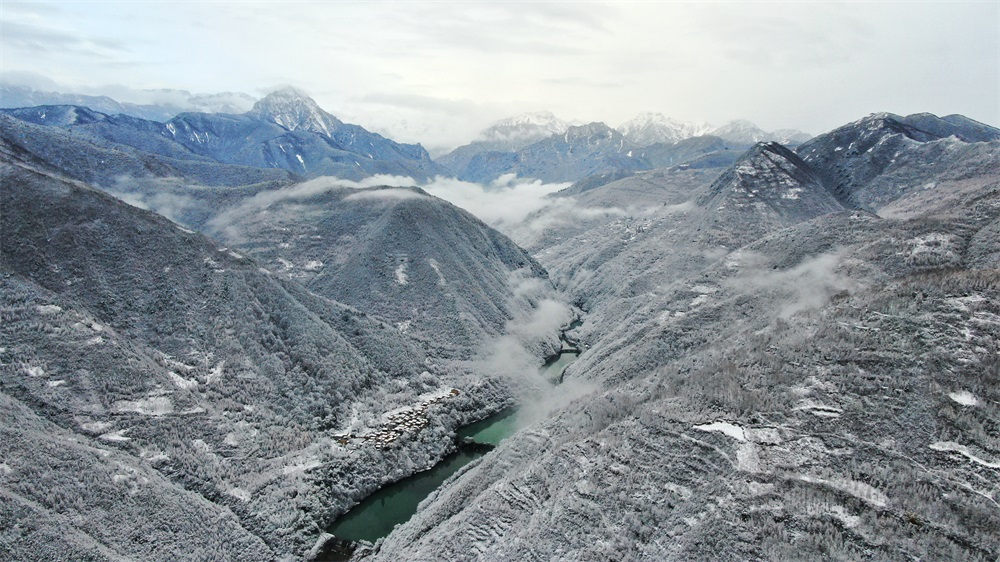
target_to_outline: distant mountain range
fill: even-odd
[[[692,165],[717,167],[731,164],[738,154],[758,141],[773,141],[793,147],[810,138],[808,134],[794,130],[783,130],[767,133],[749,121],[733,121],[717,128],[707,124],[677,121],[657,113],[643,113],[613,129],[602,123],[593,123],[583,128],[571,126],[546,111],[505,119],[483,132],[482,139],[460,147],[435,160],[458,177],[469,181],[488,182],[508,173],[550,181],[577,181],[596,174],[615,175],[664,166],[678,165],[701,159]]]
[[[321,109],[311,98],[294,89],[288,88],[272,93],[255,103],[249,111],[241,114],[207,113],[183,113],[162,123],[124,115],[110,115],[79,106],[42,106],[0,111],[27,122],[59,128],[102,145],[136,149],[148,154],[182,160],[208,160],[223,164],[285,170],[300,177],[335,176],[347,179],[358,179],[377,174],[399,175],[423,179],[446,172],[434,163],[421,146],[396,143],[359,126],[345,123]]]
[[[38,91],[24,86],[4,85],[0,87],[0,104],[12,115],[39,124],[54,125],[99,137],[106,142],[137,148],[155,155],[186,159],[196,154],[226,164],[282,169],[301,177],[330,175],[354,180],[376,174],[395,174],[424,179],[437,175],[453,175],[463,180],[488,182],[508,173],[550,181],[576,181],[594,174],[621,174],[644,169],[688,163],[697,167],[729,165],[735,153],[761,141],[775,141],[792,147],[809,139],[809,135],[796,130],[781,130],[768,133],[748,121],[732,121],[718,128],[704,123],[678,121],[657,113],[643,113],[619,125],[612,135],[627,142],[605,142],[608,126],[587,125],[596,135],[587,139],[587,129],[574,129],[572,142],[565,135],[580,124],[564,121],[546,110],[503,119],[482,132],[479,138],[432,161],[421,146],[396,143],[356,125],[346,124],[319,107],[310,97],[292,88],[279,89],[258,101],[244,94],[193,95],[181,90],[151,91],[146,94],[168,100],[158,104],[124,104],[108,97]],[[19,110],[39,106],[58,106],[43,111]],[[177,145],[166,144],[163,139],[173,140]],[[560,155],[552,162],[547,155]],[[562,147],[555,137],[563,136]]]
[[[140,93],[150,98],[162,100],[156,103],[136,103],[120,102],[107,96],[86,95],[37,90],[26,86],[10,84],[0,84],[0,108],[19,108],[46,105],[70,105],[87,107],[94,111],[111,115],[122,114],[154,121],[166,121],[183,112],[231,113],[242,113],[248,111],[257,100],[247,94],[230,92],[214,94],[196,94],[183,90],[148,90]]]

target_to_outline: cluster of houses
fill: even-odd
[[[362,435],[351,434],[335,436],[339,442],[346,445],[356,438],[363,443],[371,443],[378,448],[387,448],[403,434],[409,432],[415,433],[428,425],[428,420],[426,416],[427,409],[433,404],[461,393],[456,389],[451,389],[448,394],[439,396],[423,401],[418,407],[397,412],[387,416],[387,423],[381,428],[375,432]]]

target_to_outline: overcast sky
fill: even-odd
[[[177,88],[199,93],[239,91],[258,96],[280,85],[294,85],[311,94],[324,108],[339,117],[406,142],[421,142],[432,150],[465,143],[496,119],[527,111],[547,109],[566,120],[603,121],[613,126],[644,111],[719,124],[734,118],[750,119],[765,129],[799,128],[815,135],[875,111],[957,113],[1000,126],[1000,2],[550,2],[325,2],[3,2],[0,65],[3,80],[128,98],[130,89]]]

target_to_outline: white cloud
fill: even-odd
[[[421,187],[430,194],[450,202],[470,212],[488,224],[496,226],[515,224],[533,213],[553,203],[547,196],[571,185],[567,183],[546,184],[538,180],[520,179],[512,174],[507,174],[487,185],[483,185],[450,178],[437,177],[433,182]]]

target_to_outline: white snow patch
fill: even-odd
[[[289,270],[294,268],[294,264],[287,260],[279,257],[277,260],[282,265],[285,270]]]
[[[318,260],[310,260],[302,267],[306,271],[314,271],[319,269],[323,267],[324,263]]]
[[[690,488],[682,485],[668,482],[664,486],[665,489],[679,496],[683,499],[686,500],[692,497],[693,493]]]
[[[112,422],[101,421],[95,421],[93,422],[85,422],[80,424],[80,426],[83,430],[94,433],[101,433],[105,432],[113,426]]]
[[[428,259],[429,264],[437,275],[439,280],[438,285],[442,286],[446,284],[446,280],[441,271],[439,265],[437,261],[433,259]]]
[[[99,345],[105,342],[102,336],[96,336],[85,341],[85,345],[90,346]]]
[[[693,428],[701,431],[714,432],[721,432],[739,441],[743,442],[747,441],[743,428],[737,425],[731,424],[727,422],[714,422],[710,424],[695,425]]]
[[[859,516],[851,515],[842,505],[835,505],[829,508],[829,513],[838,519],[848,528],[855,528],[860,522],[861,518]]]
[[[395,324],[397,328],[401,333],[407,333],[411,325],[411,320],[402,321]]]
[[[225,361],[220,361],[211,371],[206,377],[206,383],[212,383],[221,378],[225,364]]]
[[[170,456],[159,450],[143,449],[140,453],[140,457],[151,463],[162,461],[170,460]]]
[[[38,312],[43,315],[49,315],[57,313],[63,310],[60,306],[54,305],[38,305],[37,308]]]
[[[188,229],[178,225],[175,225],[176,228],[181,231],[187,234],[194,234],[196,233],[192,230]]]
[[[827,479],[805,475],[799,475],[798,479],[805,482],[827,486],[849,494],[855,497],[878,507],[884,507],[888,505],[889,499],[885,494],[873,487],[865,483],[844,478],[835,478]]]
[[[197,380],[193,380],[182,377],[176,373],[171,371],[169,374],[172,381],[177,387],[183,389],[187,389],[196,388],[199,384]]]
[[[286,466],[282,469],[282,473],[285,475],[302,472],[322,465],[321,461],[317,459],[308,459],[310,460],[293,465]]]
[[[948,397],[957,403],[966,406],[976,406],[979,402],[978,398],[970,392],[962,390],[960,391],[949,393]]]
[[[247,502],[251,500],[251,495],[248,491],[238,487],[234,487],[226,492],[231,496],[243,502]]]
[[[736,454],[737,459],[736,466],[738,470],[749,472],[760,472],[760,459],[758,454],[756,445],[749,442],[744,442],[738,446]]]
[[[966,457],[971,461],[986,467],[996,469],[1000,468],[1000,463],[995,463],[987,461],[973,454],[969,447],[950,441],[939,441],[928,446],[933,450],[943,452],[956,452]]]
[[[0,463],[0,474],[6,475],[11,473],[13,471],[12,470],[8,464],[4,463]]]
[[[407,268],[406,262],[402,262],[395,270],[394,273],[396,282],[400,285],[404,285],[408,284],[408,277],[406,272]]]
[[[689,307],[694,308],[699,306],[709,301],[710,297],[706,294],[701,294],[696,297],[690,302]]]
[[[131,401],[122,400],[114,403],[113,409],[119,412],[132,412],[146,415],[157,416],[169,414],[173,413],[173,405],[169,398],[161,396]]]
[[[124,435],[129,429],[123,429],[113,432],[104,434],[99,436],[100,439],[108,441],[117,442],[123,442],[132,440]]]
[[[45,375],[45,372],[43,368],[35,366],[28,366],[24,368],[26,374],[32,377],[40,377]]]
[[[56,380],[48,381],[48,383],[47,383],[49,387],[57,387],[66,384],[66,380]]]

